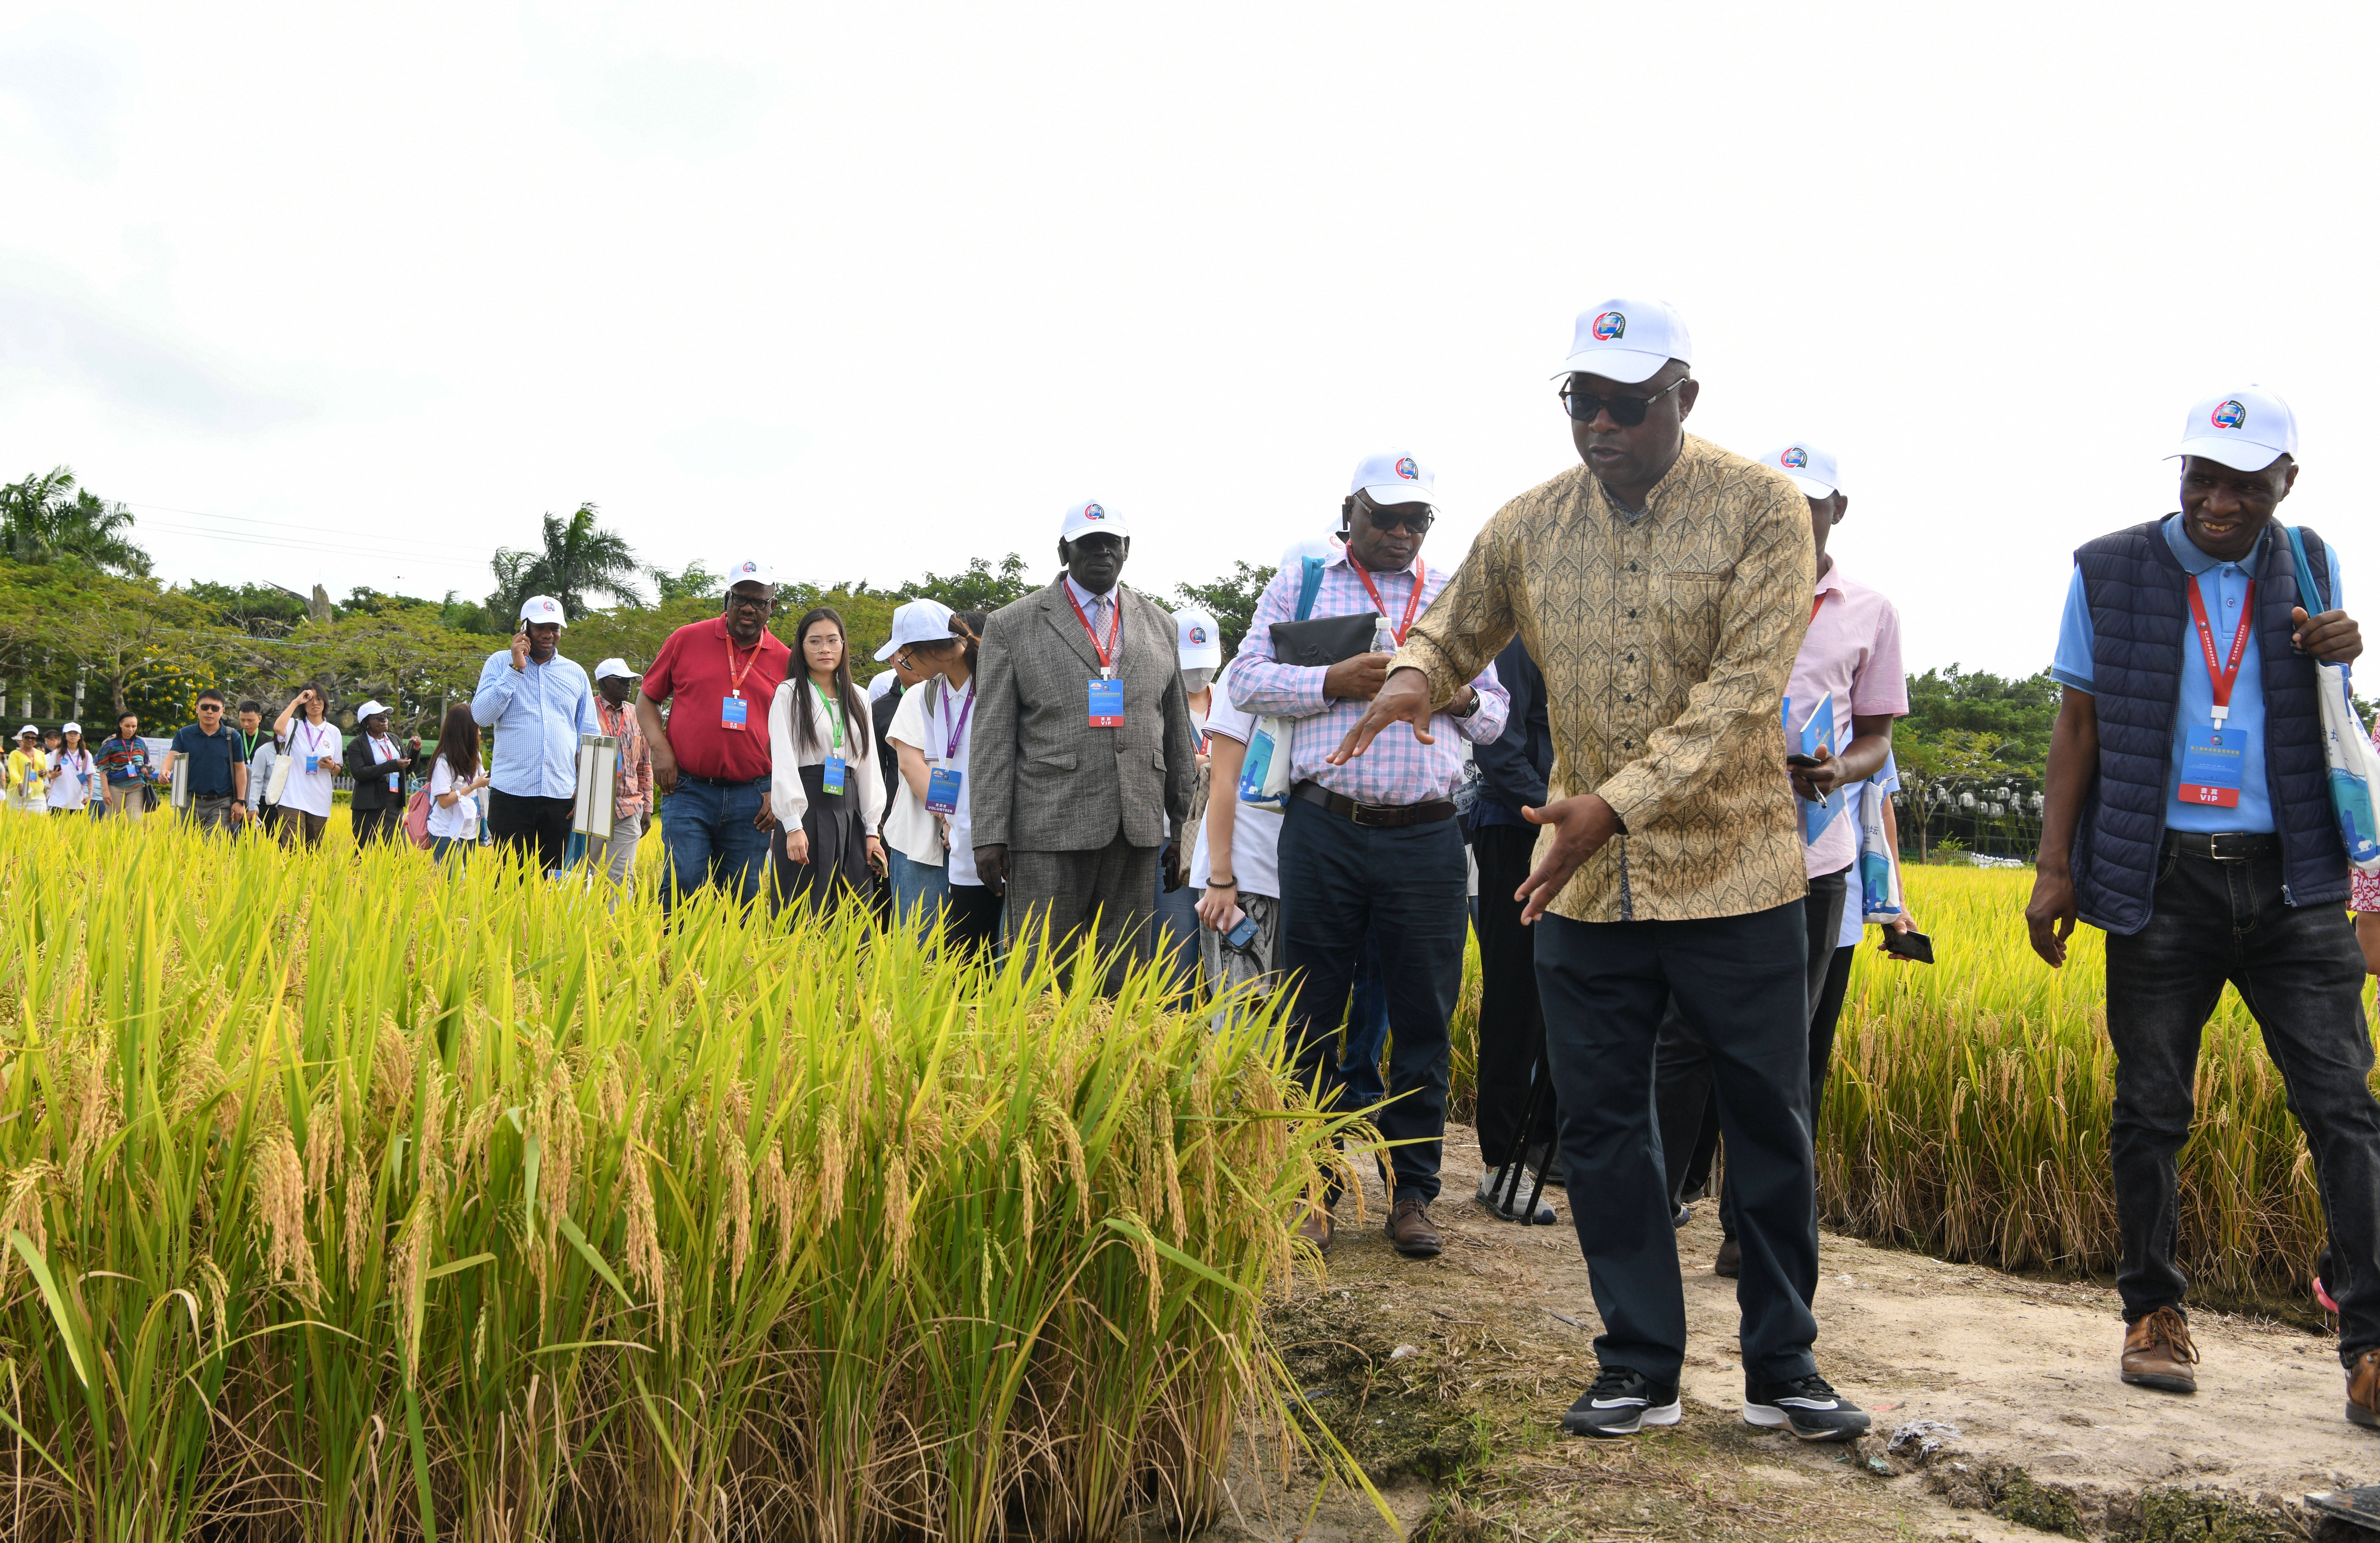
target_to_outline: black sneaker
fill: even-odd
[[[1651,1383],[1636,1371],[1623,1367],[1605,1367],[1591,1388],[1576,1401],[1563,1415],[1562,1427],[1570,1434],[1606,1437],[1635,1433],[1645,1426],[1674,1426],[1681,1420],[1681,1408],[1676,1387]]]
[[[1681,1229],[1692,1221],[1693,1213],[1691,1206],[1681,1204],[1676,1207],[1672,1219],[1673,1229]]]
[[[1742,1415],[1746,1423],[1757,1427],[1785,1427],[1801,1439],[1811,1441],[1850,1440],[1869,1431],[1870,1415],[1839,1396],[1824,1378],[1815,1374],[1789,1381],[1763,1382],[1747,1376]]]
[[[1742,1252],[1738,1240],[1731,1236],[1725,1236],[1717,1253],[1713,1267],[1714,1273],[1724,1278],[1736,1278],[1740,1276]]]

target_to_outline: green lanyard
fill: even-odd
[[[832,727],[832,753],[839,755],[844,744],[844,720],[842,707],[839,701],[831,702],[825,692],[813,680],[808,683],[817,696],[822,711],[827,713]]]

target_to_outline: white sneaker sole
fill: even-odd
[[[1827,1428],[1807,1431],[1793,1427],[1787,1413],[1777,1406],[1759,1404],[1747,1402],[1742,1404],[1742,1417],[1746,1424],[1761,1428],[1786,1428],[1800,1440],[1815,1442],[1851,1440],[1866,1432],[1867,1426],[1852,1428]]]
[[[1682,1402],[1674,1401],[1664,1406],[1649,1406],[1644,1409],[1635,1422],[1623,1426],[1609,1426],[1572,1428],[1565,1419],[1564,1428],[1566,1433],[1597,1437],[1617,1436],[1636,1433],[1646,1426],[1664,1427],[1679,1425],[1682,1417]]]

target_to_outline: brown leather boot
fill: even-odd
[[[2127,1331],[2120,1361],[2121,1381],[2170,1392],[2193,1393],[2197,1388],[2192,1367],[2199,1360],[2181,1313],[2173,1307],[2161,1307],[2137,1320]]]
[[[2348,1399],[2345,1415],[2350,1422],[2380,1429],[2380,1350],[2371,1350],[2362,1354],[2348,1369]]]
[[[1333,1217],[1330,1211],[1319,1203],[1305,1202],[1303,1213],[1294,1229],[1294,1238],[1309,1245],[1319,1254],[1327,1254],[1330,1248],[1334,1233]]]
[[[1430,1257],[1438,1256],[1442,1250],[1442,1237],[1427,1217],[1425,1202],[1421,1198],[1409,1197],[1395,1203],[1386,1225],[1392,1245],[1399,1253],[1408,1257]]]

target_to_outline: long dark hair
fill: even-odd
[[[988,625],[988,614],[979,611],[953,612],[950,624],[950,631],[964,641],[964,661],[971,680],[978,671],[982,632]]]
[[[852,759],[867,755],[871,716],[866,698],[854,685],[850,670],[849,632],[837,610],[820,605],[805,613],[796,626],[793,645],[793,671],[803,685],[796,691],[797,736],[801,743],[826,743],[816,723],[815,692],[808,688],[810,679],[805,645],[808,632],[820,621],[833,623],[844,646],[832,676],[837,697],[842,705],[845,734],[850,739]]]
[[[435,754],[445,760],[453,778],[458,783],[468,781],[477,774],[480,768],[480,729],[468,704],[458,702],[448,709],[443,721]]]

